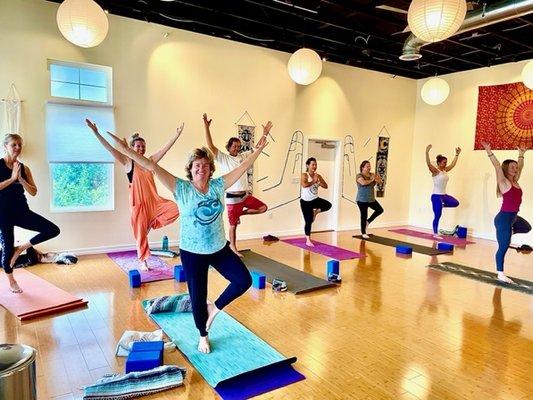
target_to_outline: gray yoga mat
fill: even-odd
[[[529,294],[533,294],[533,282],[512,277],[509,278],[515,282],[512,284],[506,283],[498,280],[496,273],[473,268],[450,262],[442,262],[444,263],[428,265],[427,267],[438,270],[457,274],[472,279],[514,290]]]
[[[250,250],[242,250],[240,251],[244,256],[243,260],[250,271],[256,271],[261,272],[266,275],[266,279],[270,284],[274,278],[281,279],[287,283],[287,290],[295,294],[299,294],[325,288],[338,286],[335,284],[327,281],[291,267],[256,253]],[[326,268],[324,264],[324,272]]]
[[[361,235],[356,235],[352,236],[352,237],[388,246],[395,247],[398,245],[407,246],[411,247],[413,251],[419,253],[432,256],[442,254],[451,253],[450,251],[440,250],[430,247],[401,241],[394,239],[379,236],[371,234],[368,239],[363,239]]]

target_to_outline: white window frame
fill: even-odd
[[[68,105],[81,105],[93,107],[113,108],[113,92],[112,83],[113,85],[112,67],[86,63],[65,61],[52,59],[47,59],[48,81],[48,85],[49,103],[63,104]],[[96,70],[105,72],[107,79],[107,102],[94,101],[52,96],[51,91],[51,82],[50,65],[57,65],[82,69]],[[68,207],[56,207],[53,203],[54,197],[53,193],[54,187],[52,172],[52,164],[59,164],[64,163],[68,164],[91,163],[89,160],[84,162],[48,162],[49,169],[50,191],[50,212],[55,213],[95,212],[110,211],[115,211],[115,187],[114,183],[115,167],[115,162],[93,162],[97,164],[111,164],[110,177],[110,186],[111,204],[107,206],[90,206]]]

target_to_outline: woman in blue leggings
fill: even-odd
[[[7,134],[3,141],[5,156],[0,159],[0,245],[3,250],[1,254],[1,263],[9,281],[11,292],[16,293],[23,293],[13,275],[13,267],[18,256],[29,248],[59,235],[60,231],[57,226],[45,218],[30,210],[26,199],[25,192],[35,197],[37,190],[30,169],[18,160],[22,150],[22,138],[16,134]],[[38,232],[38,234],[22,245],[14,247],[14,226]]]
[[[461,149],[457,146],[454,158],[449,166],[447,164],[447,158],[444,156],[439,154],[436,159],[436,166],[431,163],[429,153],[432,147],[431,144],[426,147],[426,163],[433,177],[434,185],[433,193],[431,199],[434,216],[432,227],[435,238],[442,239],[438,235],[438,228],[443,208],[454,208],[459,205],[459,201],[446,193],[446,186],[449,179],[447,172],[451,171],[456,165]]]
[[[504,274],[504,258],[511,242],[511,237],[513,233],[526,233],[530,231],[531,227],[527,221],[517,215],[522,201],[522,189],[518,183],[524,164],[524,155],[526,150],[523,146],[518,149],[518,161],[507,159],[501,165],[493,153],[489,144],[485,142],[481,142],[486,152],[495,169],[497,181],[497,195],[503,198],[503,200],[500,212],[495,217],[494,222],[496,229],[496,235],[498,243],[498,248],[495,257],[498,279],[509,284],[514,282]]]

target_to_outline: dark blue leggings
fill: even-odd
[[[10,265],[10,261],[13,254],[14,244],[14,227],[16,226],[39,233],[29,240],[33,247],[34,246],[59,235],[60,231],[58,227],[52,222],[27,208],[17,210],[2,210],[0,218],[0,244],[3,249],[1,256],[1,264],[7,274],[13,273]]]
[[[505,255],[511,243],[511,235],[517,233],[528,233],[531,229],[531,225],[524,219],[518,216],[516,212],[507,212],[501,211],[494,217],[494,224],[496,228],[496,235],[498,243],[498,249],[495,256],[497,271],[502,273],[504,269],[504,261]]]
[[[453,197],[449,195],[445,194],[432,194],[431,199],[434,215],[433,226],[433,230],[434,234],[438,234],[438,227],[440,219],[442,215],[442,210],[444,207],[449,208],[454,208],[459,205],[459,201]]]
[[[209,254],[202,254],[192,253],[180,248],[180,256],[185,271],[195,324],[201,336],[207,336],[206,325],[208,316],[207,311],[208,271],[210,264],[225,278],[231,282],[219,297],[214,303],[218,309],[222,309],[245,292],[252,285],[252,280],[249,272],[242,260],[232,251],[227,243],[224,248],[215,253]]]

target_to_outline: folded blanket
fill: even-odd
[[[147,302],[145,306],[145,310],[148,315],[157,313],[168,312],[192,312],[192,307],[190,297],[188,293],[176,295],[170,296],[163,296],[152,299]]]
[[[133,372],[127,374],[107,375],[97,381],[95,384],[84,387],[84,400],[123,400],[148,395],[181,386],[185,375],[185,369],[172,365],[165,365],[147,371]]]
[[[128,356],[131,350],[132,346],[134,342],[143,341],[159,341],[163,340],[163,331],[161,329],[151,332],[129,331],[125,331],[119,341],[117,345],[116,351],[116,355],[126,357]]]

